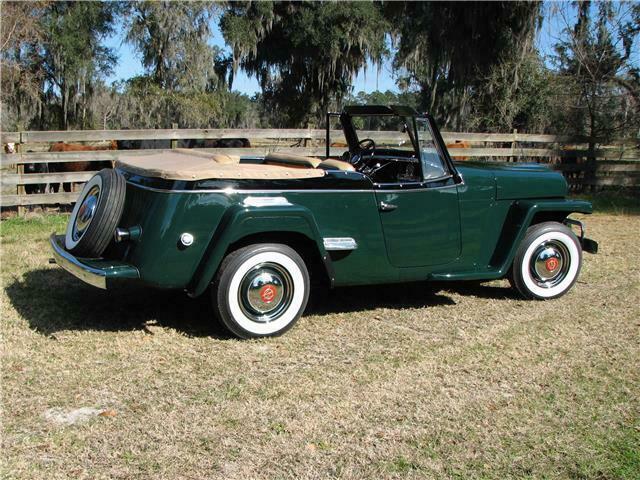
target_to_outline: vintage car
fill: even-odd
[[[580,270],[583,250],[596,253],[597,243],[585,238],[582,223],[568,218],[571,213],[592,213],[591,203],[567,198],[567,185],[563,176],[541,165],[452,161],[432,117],[401,106],[351,106],[327,117],[326,159],[279,153],[249,158],[178,149],[170,151],[123,156],[114,169],[104,169],[87,182],[73,210],[65,235],[52,235],[50,241],[57,264],[95,287],[106,288],[118,283],[137,282],[158,288],[183,289],[193,298],[209,291],[215,314],[232,333],[243,338],[279,335],[291,328],[305,310],[311,285],[325,283],[332,287],[419,281],[488,280],[506,278],[527,299],[553,299],[566,293],[576,281]],[[334,142],[331,127],[340,124],[344,139]],[[362,139],[362,130],[371,132]]]

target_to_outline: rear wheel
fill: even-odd
[[[574,233],[565,225],[555,222],[544,222],[530,227],[517,251],[510,274],[510,282],[525,298],[540,299],[550,299],[562,296],[571,288],[576,281],[581,268],[582,252],[580,244]]]
[[[222,322],[232,333],[241,338],[249,338],[278,336],[290,329],[304,312],[309,296],[309,275],[304,261],[296,251],[286,245],[278,244],[258,244],[245,247],[230,253],[223,261],[212,287],[212,298],[213,306]]]
[[[85,185],[75,205],[69,220],[65,236],[65,248],[74,255],[88,258],[100,256],[109,244],[123,212],[125,198],[126,182],[123,176],[113,169],[103,169],[91,178]]]

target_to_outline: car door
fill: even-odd
[[[440,265],[454,261],[460,254],[461,249],[458,193],[454,175],[436,145],[428,123],[425,118],[425,123],[418,122],[419,142],[423,182],[413,182],[377,185],[376,196],[388,257],[392,265],[399,267],[414,267]]]

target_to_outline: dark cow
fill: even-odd
[[[111,161],[78,161],[76,162],[52,162],[49,166],[49,171],[54,172],[82,172],[99,170],[103,168],[112,168],[113,165]],[[61,142],[54,143],[48,151],[52,152],[95,151],[106,150],[116,150],[118,146],[116,141],[111,141],[108,146],[93,146],[78,144],[73,144]],[[64,192],[71,192],[72,186],[71,182],[64,182],[63,186]],[[52,188],[55,192],[59,192],[59,184],[52,184]]]

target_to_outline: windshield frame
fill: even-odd
[[[420,143],[417,125],[417,119],[425,119],[438,152],[448,173],[439,179],[444,179],[451,176],[457,183],[463,183],[462,178],[458,172],[452,159],[446,147],[443,139],[433,117],[427,113],[406,116],[395,114],[359,114],[349,115],[344,111],[340,113],[334,112],[328,112],[326,116],[326,158],[331,158],[330,153],[330,143],[331,117],[338,117],[346,140],[349,152],[353,154],[357,152],[359,139],[357,131],[352,122],[352,117],[371,116],[381,116],[385,117],[392,116],[398,117],[402,119],[411,119],[411,126],[407,125],[408,127],[413,129],[413,134],[415,139],[415,143],[412,141],[413,152],[416,159],[421,160]],[[425,184],[434,180],[430,179],[423,182]]]

